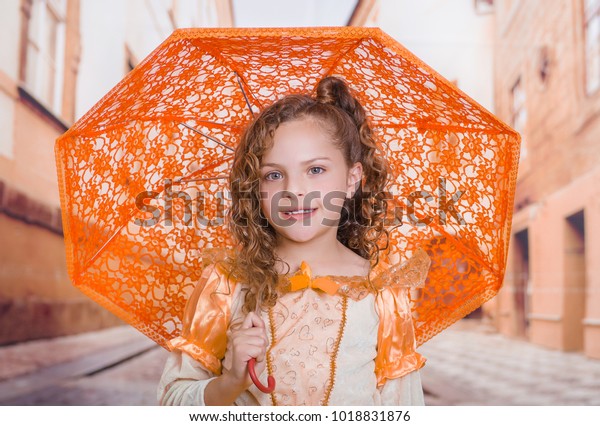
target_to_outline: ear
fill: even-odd
[[[361,162],[357,162],[349,169],[347,177],[347,198],[351,198],[355,193],[358,189],[358,185],[361,183],[363,170]]]

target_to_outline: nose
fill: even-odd
[[[284,193],[284,197],[287,198],[300,197],[304,196],[304,191],[285,190]]]
[[[304,183],[302,179],[296,178],[291,178],[287,180],[287,184],[285,188],[285,197],[289,198],[296,197],[303,197],[306,193],[306,189]]]

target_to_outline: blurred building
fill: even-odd
[[[499,295],[484,306],[484,311],[502,333],[555,349],[581,352],[600,359],[600,241],[592,237],[600,235],[600,93],[600,0],[404,0],[358,0],[347,25],[380,27],[448,79],[522,133],[523,140],[513,220],[513,231],[504,286]],[[66,270],[53,147],[55,139],[107,92],[177,27],[234,26],[234,0],[2,0],[0,19],[0,344],[28,339],[72,333],[112,325],[120,321],[72,287]]]
[[[360,1],[351,24],[379,26],[465,92],[519,131],[523,137],[509,255],[504,285],[499,295],[482,308],[502,333],[548,347],[566,351],[581,351],[591,357],[600,358],[600,239],[600,209],[600,0],[425,0],[418,2],[407,0]]]
[[[520,132],[523,137],[509,257],[504,287],[499,296],[486,306],[486,310],[502,333],[522,338],[547,347],[567,351],[581,351],[592,358],[600,358],[600,17],[600,0],[499,0],[495,2],[496,23],[495,84],[496,113]]]
[[[0,344],[36,338],[69,334],[116,324],[119,320],[71,286],[66,267],[53,141],[59,136],[177,27],[233,26],[233,15],[230,1],[204,0],[2,0],[0,19]]]
[[[494,112],[494,47],[495,29],[494,2],[487,0],[422,0],[418,2],[411,0],[365,0],[359,2],[351,21],[351,25],[378,26],[464,92],[490,111]],[[479,308],[467,317],[480,318],[483,310]]]
[[[357,21],[357,25],[378,26],[464,92],[490,111],[494,112],[494,42],[495,22],[493,9],[488,0],[379,0],[375,1],[365,0],[358,3],[363,7],[358,9],[354,16]]]

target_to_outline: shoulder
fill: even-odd
[[[373,271],[372,283],[379,289],[392,288],[401,288],[422,287],[427,277],[431,263],[431,260],[425,250],[419,247],[413,252],[412,256],[403,262],[399,262],[395,264],[390,264],[384,261],[380,260],[380,262]]]
[[[239,292],[236,280],[231,278],[225,261],[229,255],[230,250],[225,248],[213,248],[202,251],[202,271],[199,279],[187,300],[184,314],[182,319],[181,334],[167,343],[170,350],[179,349],[204,365],[208,371],[219,374],[221,370],[221,360],[224,355],[226,347],[226,333],[231,316],[238,308],[237,300]]]
[[[212,304],[218,299],[221,304],[230,301],[237,286],[237,281],[230,272],[230,249],[226,248],[210,248],[202,250],[199,277],[192,287],[187,301],[188,305],[202,304],[205,309],[207,304]]]

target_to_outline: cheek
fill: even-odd
[[[324,188],[323,197],[325,201],[331,204],[342,206],[347,195],[346,190],[346,184],[345,180],[339,179],[327,186],[327,188]]]
[[[259,195],[260,205],[263,212],[268,215],[270,211],[270,205],[271,205],[270,201],[271,197],[269,193],[263,189],[262,188],[260,193],[259,191]]]
[[[277,210],[278,204],[278,199],[277,199],[279,191],[273,188],[263,187],[259,193],[260,203],[262,210],[267,217],[270,217]]]
[[[339,189],[328,192],[321,201],[325,212],[329,214],[337,215],[341,210],[343,206],[346,193],[341,191]]]

